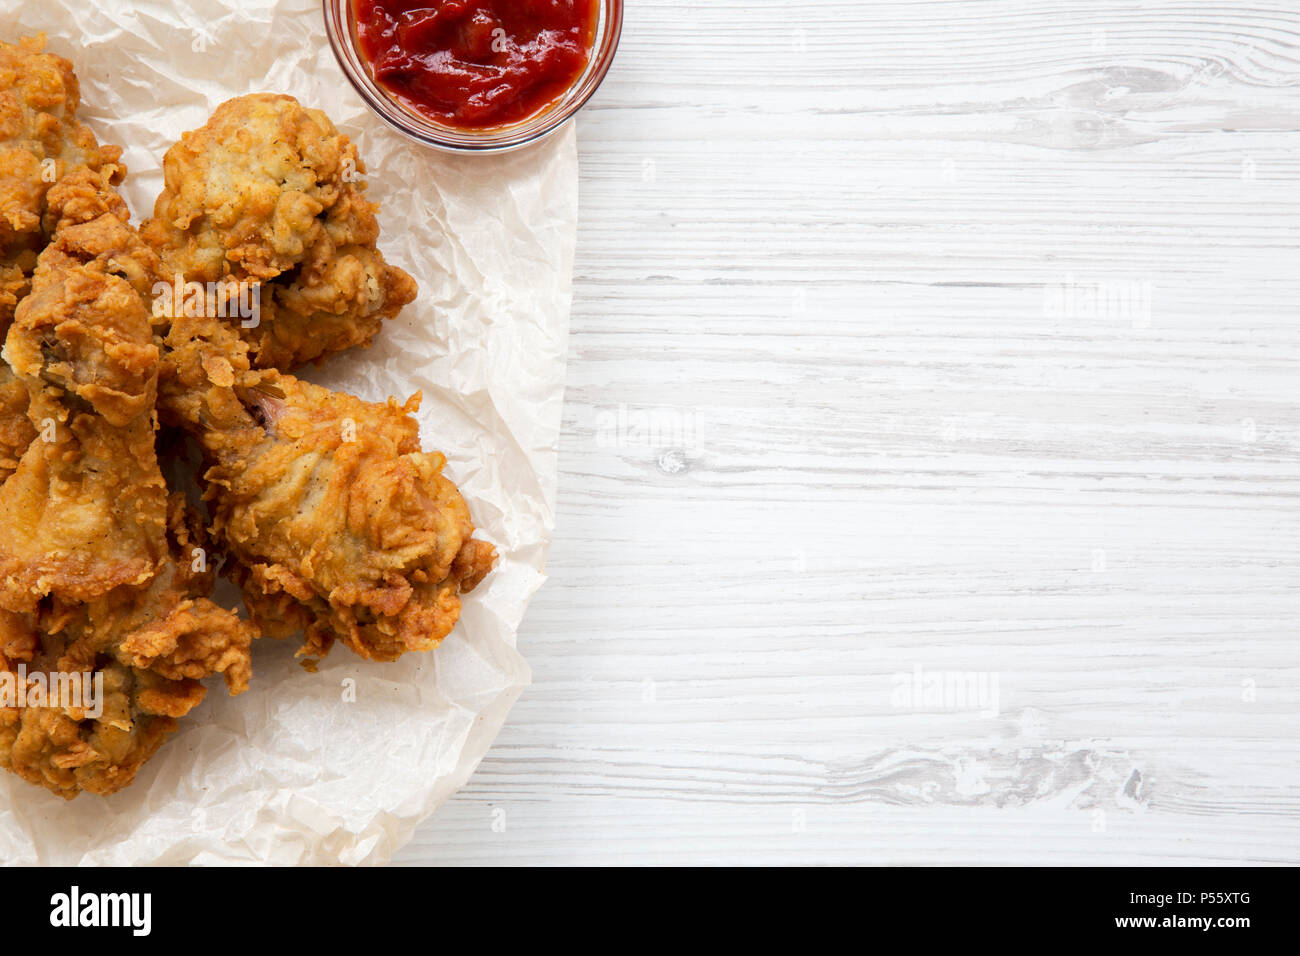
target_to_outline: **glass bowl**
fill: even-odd
[[[537,142],[560,128],[575,115],[597,89],[607,73],[617,50],[623,19],[623,0],[599,0],[599,16],[591,55],[587,67],[565,94],[539,113],[514,124],[482,130],[468,130],[451,127],[430,120],[402,103],[375,83],[358,49],[351,0],[322,0],[326,28],[332,50],[346,77],[372,111],[399,133],[427,146],[453,152],[503,152]]]

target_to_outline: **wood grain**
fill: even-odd
[[[579,122],[583,196],[552,575],[519,636],[536,679],[478,773],[397,858],[400,863],[1161,863],[1300,862],[1299,662],[1300,578],[1300,5],[1293,3],[840,2],[692,4],[650,0],[631,4],[617,65]],[[996,708],[945,698],[901,700],[901,687],[966,675],[997,681]]]

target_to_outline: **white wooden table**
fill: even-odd
[[[712,2],[632,0],[618,63],[579,123],[582,201],[557,527],[547,583],[519,636],[536,678],[473,780],[398,856],[399,863],[1300,863],[1300,33],[1300,2]]]

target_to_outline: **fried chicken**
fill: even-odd
[[[291,96],[252,93],[221,104],[203,128],[188,133],[167,152],[164,161],[165,187],[142,233],[163,259],[165,277],[204,283],[231,280],[258,284],[260,299],[260,322],[241,331],[253,366],[286,371],[353,346],[367,345],[387,320],[417,295],[413,278],[386,262],[375,246],[378,237],[377,206],[364,198],[363,165],[353,144],[318,110],[305,109]]]
[[[300,381],[289,370],[370,340],[417,293],[414,281],[378,253],[376,206],[366,200],[357,150],[324,115],[286,96],[252,95],[230,101],[168,152],[154,218],[137,232],[116,189],[124,174],[117,147],[101,146],[75,118],[79,86],[68,62],[42,53],[43,38],[0,47],[0,326],[5,364],[0,369],[0,684],[39,688],[73,676],[103,683],[103,706],[35,697],[19,705],[0,704],[0,765],[65,797],[121,790],[204,696],[203,679],[220,673],[232,695],[247,689],[258,625],[273,637],[304,632],[303,654],[321,657],[339,640],[364,658],[387,661],[438,645],[459,619],[461,595],[475,588],[496,561],[492,546],[475,538],[467,504],[444,472],[444,455],[422,452],[415,418],[419,401],[372,403]],[[212,523],[207,529],[162,478],[156,449],[160,421],[189,436],[205,458],[200,483]],[[211,601],[215,564],[211,532],[254,618],[249,623]],[[218,304],[228,288],[254,289],[257,322],[237,322]],[[160,295],[172,282],[187,298]]]
[[[0,606],[30,612],[42,598],[54,594],[84,602],[122,585],[147,583],[157,572],[165,554],[164,531],[167,493],[153,447],[158,355],[144,302],[127,281],[105,270],[76,262],[71,253],[102,224],[97,220],[61,231],[38,265],[32,292],[23,300],[5,343],[4,355],[29,390],[31,421],[48,423],[51,440],[34,441],[0,491]]]
[[[19,305],[3,352],[28,394],[30,422],[43,425],[0,490],[0,666],[10,680],[23,667],[26,681],[76,674],[102,679],[106,697],[102,714],[63,702],[0,708],[0,764],[68,798],[82,791],[108,794],[126,785],[184,714],[204,698],[200,679],[220,672],[232,694],[246,689],[251,669],[249,647],[256,629],[207,599],[214,582],[201,530],[187,516],[182,495],[168,495],[155,454],[155,406],[160,361],[146,298],[156,280],[157,260],[125,220],[125,206],[111,189],[111,177],[88,170],[51,190],[48,212],[58,228],[39,260],[30,292]]]
[[[0,43],[0,343],[4,340],[18,304],[28,292],[38,257],[57,225],[49,216],[48,195],[70,176],[91,173],[115,185],[126,173],[118,163],[120,148],[99,145],[90,130],[75,119],[80,97],[77,79],[68,60],[43,52],[44,36],[21,38],[17,44]],[[27,392],[6,363],[0,360],[0,485],[16,469],[17,461],[36,435],[27,415]]]
[[[140,235],[158,252],[166,278],[207,290],[199,307],[170,295],[159,402],[164,421],[190,432],[207,458],[203,479],[216,537],[231,557],[229,568],[262,632],[276,636],[305,631],[304,653],[323,656],[337,639],[365,658],[385,661],[436,646],[455,625],[464,594],[488,572],[496,556],[489,544],[471,539],[474,529],[463,497],[443,474],[444,456],[421,452],[415,418],[419,395],[404,405],[370,403],[299,381],[286,370],[353,345],[368,343],[383,323],[416,295],[410,276],[384,262],[374,246],[378,231],[374,205],[364,199],[357,173],[365,171],[353,146],[320,111],[303,109],[292,97],[261,94],[236,98],[219,107],[207,124],[168,150],[164,163],[166,186]],[[251,328],[228,318],[213,297],[214,283],[254,282],[260,292],[260,322]]]
[[[201,700],[203,689],[197,682],[171,682],[127,665],[109,661],[88,676],[103,682],[94,694],[101,698],[98,717],[91,716],[96,707],[34,706],[0,708],[0,766],[67,799],[85,791],[108,796],[130,783],[142,766],[176,728],[176,718],[185,714]],[[55,643],[55,637],[41,638],[40,632],[52,626],[44,621],[0,610],[0,640]],[[36,674],[70,673],[56,646],[33,657],[31,666]],[[30,665],[0,654],[0,669],[15,676]]]
[[[46,197],[52,186],[77,169],[103,170],[116,184],[126,172],[117,162],[122,150],[113,146],[100,146],[91,131],[75,119],[80,97],[79,85],[70,62],[63,58],[43,52],[44,36],[22,38],[17,44],[0,44],[0,334],[7,327],[21,298],[26,294],[37,257],[54,229],[46,217]]]
[[[26,386],[19,380],[7,362],[0,360],[0,486],[16,470],[19,460],[36,436],[36,430],[28,417],[29,398]]]
[[[270,637],[305,630],[304,654],[324,655],[338,639],[362,657],[383,661],[436,646],[450,632],[459,615],[460,595],[473,589],[492,566],[496,554],[489,544],[472,538],[474,529],[464,498],[442,473],[445,457],[421,452],[415,419],[419,395],[402,405],[369,403],[275,371],[252,369],[244,344],[229,324],[205,317],[175,316],[165,343],[159,406],[165,418],[195,436],[210,465],[203,477],[212,512],[214,533],[232,557],[233,578],[240,584],[254,621]]]
[[[177,721],[204,700],[203,678],[220,673],[232,695],[246,690],[251,675],[250,646],[257,630],[206,598],[214,583],[212,569],[194,558],[207,544],[186,509],[182,494],[169,500],[168,560],[146,587],[119,587],[86,604],[51,598],[31,614],[0,610],[0,669],[16,675],[21,664],[28,680],[40,673],[51,687],[56,675],[83,674],[88,681],[103,675],[102,714],[93,715],[85,708],[51,705],[0,708],[0,765],[69,799],[83,791],[106,795],[123,788],[177,727]]]

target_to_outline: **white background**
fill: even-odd
[[[1300,862],[1297,632],[1300,602],[1300,2],[680,2],[633,0],[614,72],[579,121],[582,198],[557,530],[546,584],[519,635],[535,679],[469,785],[422,828],[397,861],[436,863],[1105,863]],[[997,714],[899,698],[895,674],[957,672],[997,679]]]

